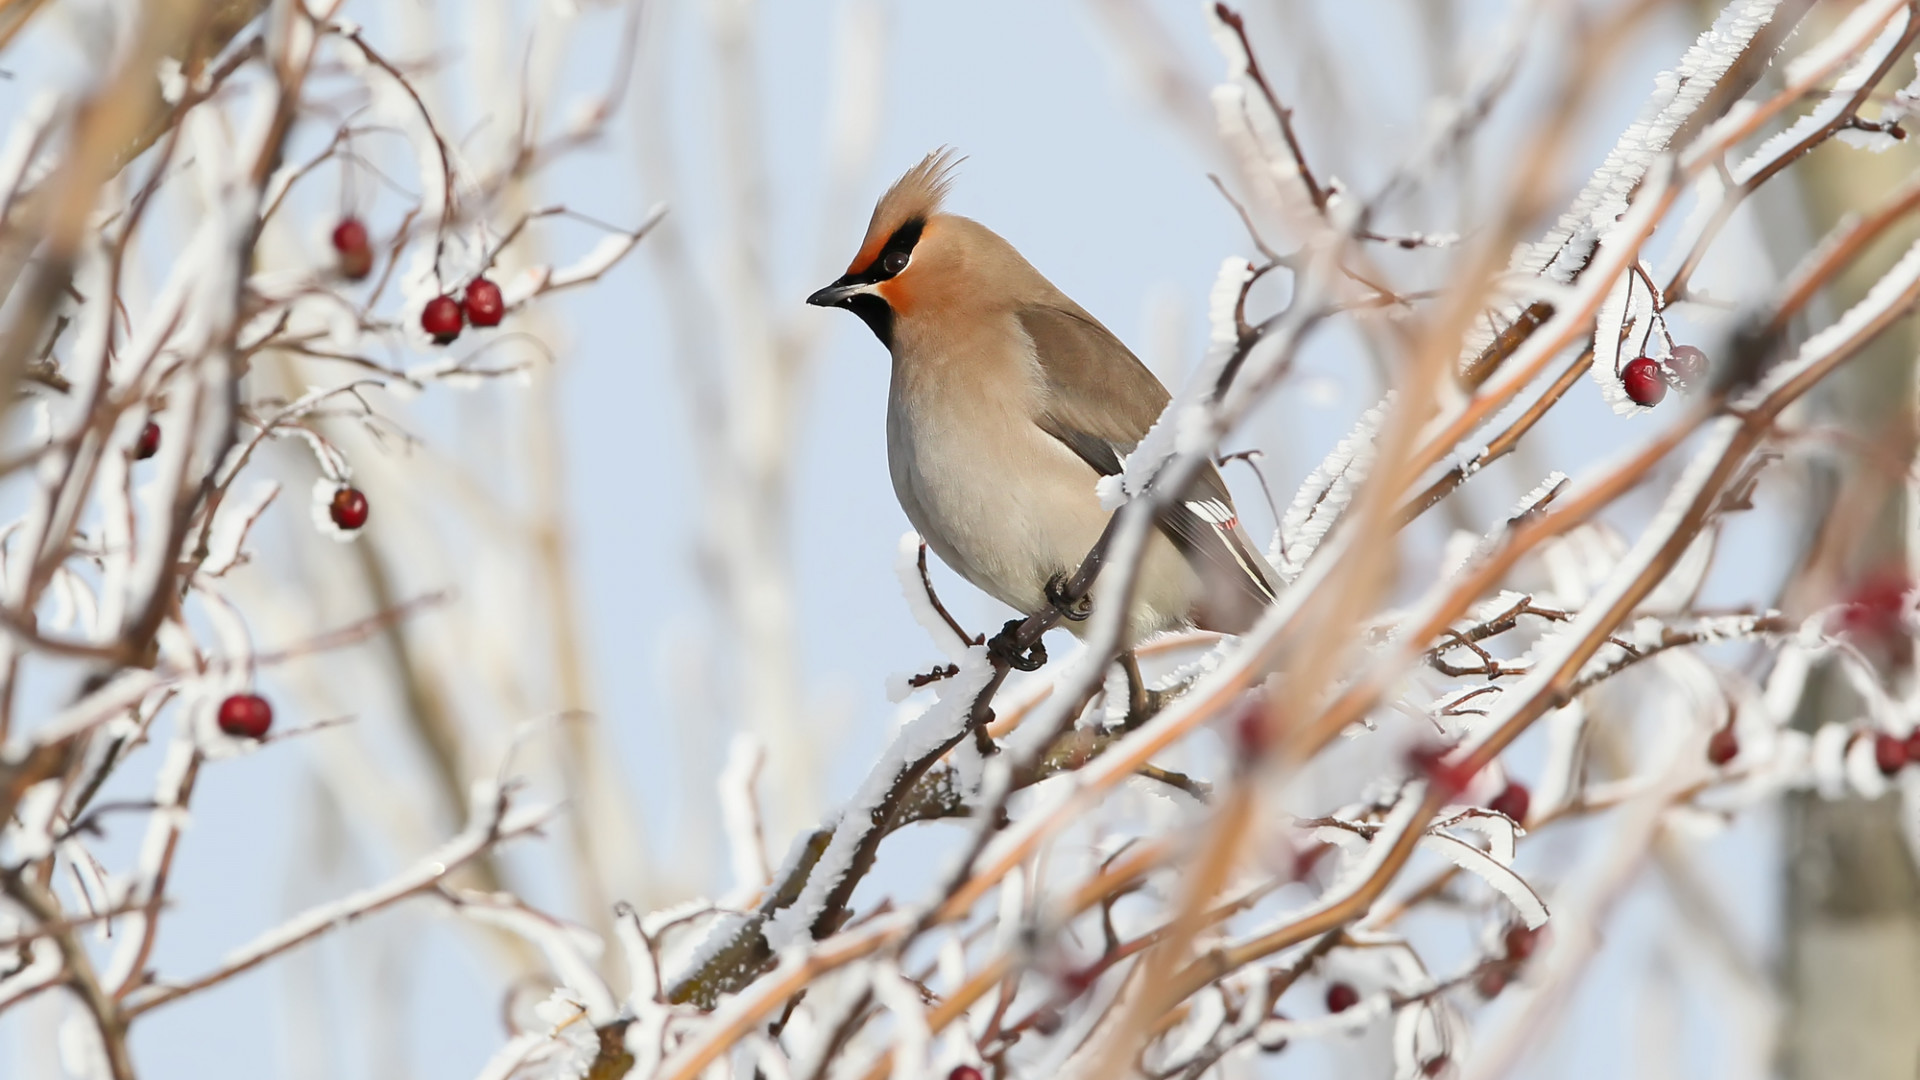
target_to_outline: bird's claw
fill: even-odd
[[[1132,731],[1158,715],[1171,700],[1178,696],[1177,692],[1130,687],[1127,713],[1120,725],[1120,731]]]
[[[1127,651],[1119,658],[1128,686],[1128,711],[1118,730],[1131,731],[1152,719],[1167,705],[1189,690],[1198,676],[1192,676],[1165,689],[1153,689],[1148,687],[1133,653]]]
[[[1011,668],[1022,671],[1036,671],[1047,662],[1047,653],[1043,642],[1036,641],[1024,651],[1017,644],[1018,632],[1025,619],[1014,619],[1008,621],[1000,632],[987,641],[989,656],[1002,660]]]
[[[1043,591],[1046,599],[1063,618],[1075,622],[1085,621],[1091,614],[1091,597],[1086,595],[1071,599],[1067,594],[1067,576],[1063,573],[1056,573],[1044,584]]]

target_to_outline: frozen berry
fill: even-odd
[[[954,1067],[948,1075],[948,1080],[983,1080],[983,1075],[979,1069],[971,1065],[963,1064]]]
[[[464,294],[464,313],[467,322],[476,327],[491,327],[500,324],[505,312],[504,300],[499,285],[481,276],[469,283]]]
[[[1488,805],[1488,809],[1501,813],[1518,824],[1525,822],[1530,803],[1530,793],[1525,786],[1516,782],[1509,782],[1506,786]]]
[[[1714,732],[1709,741],[1707,748],[1707,757],[1710,763],[1717,766],[1724,766],[1733,760],[1739,753],[1739,743],[1730,724]]]
[[[443,345],[455,340],[460,334],[463,324],[461,305],[451,296],[443,295],[434,298],[425,305],[421,317],[421,326],[432,338],[435,343]]]
[[[1626,394],[1636,404],[1650,407],[1658,404],[1666,396],[1667,386],[1660,372],[1658,362],[1642,355],[1629,362],[1621,373],[1621,381]]]
[[[329,514],[335,525],[344,530],[353,531],[365,526],[369,513],[369,504],[365,495],[358,489],[350,486],[343,486],[334,493],[329,505]]]
[[[264,698],[252,693],[230,695],[219,706],[217,721],[222,731],[231,736],[262,739],[270,728],[273,717],[272,707]]]
[[[1674,382],[1682,391],[1693,391],[1704,385],[1708,371],[1708,358],[1701,349],[1690,345],[1674,345],[1665,362],[1666,368],[1671,374]]]
[[[1064,1018],[1058,1010],[1050,1006],[1042,1006],[1034,1011],[1027,1021],[1035,1031],[1043,1036],[1051,1036],[1058,1033],[1064,1025]]]
[[[1351,1008],[1359,1002],[1360,996],[1356,989],[1346,982],[1334,982],[1328,986],[1326,993],[1326,1006],[1330,1013],[1341,1013]]]
[[[347,217],[338,224],[332,234],[332,243],[338,255],[338,267],[342,276],[351,280],[364,279],[372,271],[373,255],[366,227],[357,218]]]
[[[1909,758],[1908,747],[1905,739],[1880,731],[1874,735],[1874,754],[1877,767],[1883,775],[1891,776],[1897,773],[1908,764]]]
[[[147,421],[144,426],[137,440],[134,453],[135,459],[144,460],[153,457],[159,451],[161,440],[161,431],[158,425],[151,421]]]

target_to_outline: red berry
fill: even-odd
[[[1542,931],[1535,929],[1531,929],[1523,923],[1516,922],[1509,925],[1502,937],[1507,959],[1517,963],[1526,961],[1535,952]]]
[[[1874,750],[1876,766],[1883,775],[1891,776],[1897,773],[1908,764],[1909,758],[1908,747],[1905,739],[1880,731],[1874,735]]]
[[[1100,977],[1104,972],[1103,967],[1097,963],[1069,971],[1059,977],[1061,988],[1069,999],[1077,998],[1088,990]]]
[[[948,1080],[984,1080],[983,1075],[979,1069],[971,1065],[963,1064],[953,1067],[948,1076]]]
[[[1906,596],[1912,585],[1903,569],[1893,568],[1876,571],[1854,585],[1840,615],[1840,627],[1845,632],[1858,637],[1889,639],[1904,634],[1903,618],[1906,606]]]
[[[505,310],[503,297],[499,285],[481,276],[469,283],[464,293],[464,313],[467,322],[476,327],[490,327],[498,325],[504,316]]]
[[[1480,996],[1490,1000],[1498,996],[1510,982],[1510,975],[1505,964],[1491,964],[1480,969],[1475,978],[1475,987]]]
[[[442,295],[430,300],[422,310],[421,325],[437,344],[444,345],[456,339],[460,334],[463,324],[463,316],[460,304],[450,296]]]
[[[1334,851],[1334,845],[1327,843],[1310,841],[1311,846],[1294,852],[1292,859],[1292,875],[1294,880],[1304,881],[1322,859],[1330,852]]]
[[[138,438],[134,453],[135,459],[144,460],[152,457],[159,451],[161,440],[161,430],[155,422],[147,421],[144,426]]]
[[[1724,766],[1733,760],[1739,753],[1739,744],[1731,724],[1714,732],[1709,741],[1707,748],[1707,758],[1714,766]]]
[[[1430,781],[1445,797],[1449,797],[1465,789],[1477,771],[1467,767],[1464,760],[1446,761],[1453,748],[1431,744],[1421,744],[1408,752],[1409,767]]]
[[[270,728],[273,717],[272,706],[263,698],[251,692],[229,696],[219,706],[217,721],[222,731],[231,736],[262,739]]]
[[[369,504],[365,495],[357,489],[350,486],[343,486],[334,493],[329,505],[329,514],[335,525],[344,530],[353,531],[365,525],[369,515]]]
[[[350,216],[340,220],[332,234],[332,243],[336,250],[343,253],[367,247],[369,242],[369,235],[363,223],[356,218]]]
[[[1637,404],[1650,407],[1658,404],[1666,396],[1667,386],[1660,372],[1658,363],[1650,358],[1641,355],[1627,364],[1621,374],[1622,385],[1628,397]]]
[[[1524,824],[1530,804],[1530,793],[1525,786],[1516,782],[1509,782],[1506,786],[1488,805],[1489,809],[1503,814],[1517,823]]]
[[[1427,1077],[1435,1077],[1440,1075],[1449,1064],[1449,1057],[1443,1053],[1426,1060],[1422,1066],[1422,1074]]]
[[[1701,349],[1690,345],[1675,345],[1664,363],[1676,385],[1683,391],[1692,391],[1704,385],[1708,370],[1708,357]]]
[[[351,281],[365,278],[372,270],[373,256],[366,227],[357,218],[347,217],[338,224],[332,233],[332,243],[339,257],[338,262],[340,273]]]
[[[1326,1006],[1330,1013],[1341,1013],[1357,1004],[1361,998],[1355,988],[1344,982],[1334,982],[1328,986],[1326,993]]]
[[[1262,758],[1270,745],[1270,726],[1264,697],[1256,696],[1248,699],[1235,718],[1233,732],[1239,758],[1244,763],[1255,762]]]

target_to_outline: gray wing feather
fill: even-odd
[[[1035,306],[1022,310],[1017,318],[1033,342],[1046,383],[1047,399],[1038,424],[1103,476],[1121,472],[1121,458],[1135,448],[1170,400],[1165,388],[1119,339],[1083,310],[1051,306]],[[1229,609],[1210,613],[1221,628],[1245,629],[1274,595],[1266,567],[1239,526],[1231,498],[1217,469],[1209,462],[1193,480],[1183,502],[1163,513],[1158,526],[1210,581],[1210,592],[1223,585],[1226,594],[1210,607]]]

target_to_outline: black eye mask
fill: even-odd
[[[846,308],[861,318],[884,345],[891,346],[892,310],[883,298],[870,293],[856,293],[825,301],[825,294],[855,286],[876,284],[897,276],[910,264],[912,252],[924,230],[925,219],[914,218],[897,228],[889,238],[879,254],[865,268],[845,275],[809,299],[810,303],[825,303]]]

